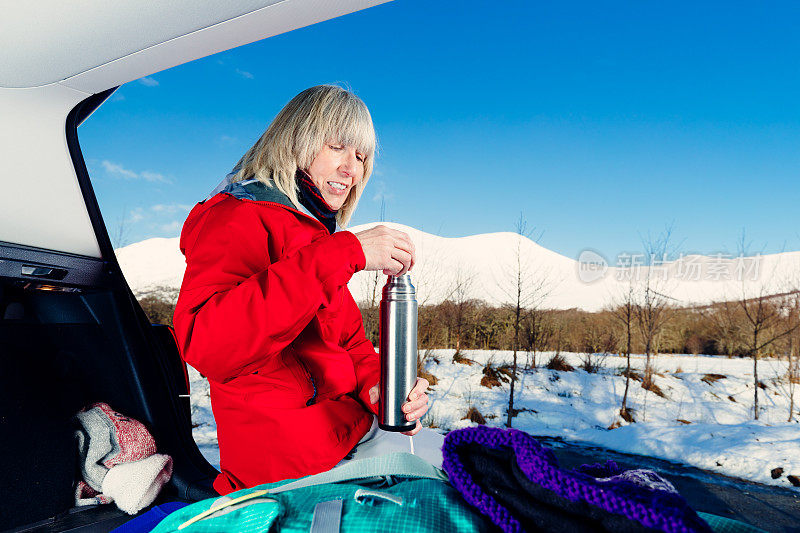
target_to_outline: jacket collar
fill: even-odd
[[[275,186],[268,186],[259,180],[254,178],[252,179],[230,183],[219,192],[226,193],[238,199],[276,203],[303,214],[324,226],[310,211],[303,206],[293,204],[289,198]]]

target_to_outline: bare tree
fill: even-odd
[[[741,312],[736,302],[727,300],[720,302],[714,302],[707,306],[702,306],[701,311],[711,327],[717,352],[730,356],[745,351],[744,344]]]
[[[366,302],[362,303],[362,316],[366,335],[375,346],[379,341],[378,323],[379,319],[378,307],[382,296],[381,292],[382,284],[387,280],[381,271],[377,271],[366,273],[362,280],[365,294],[367,298]],[[385,198],[381,197],[380,217],[379,222],[385,222]]]
[[[114,232],[111,236],[112,247],[116,249],[129,245],[130,235],[130,229],[127,217],[127,207],[123,205],[122,213],[118,218]]]
[[[444,307],[445,315],[448,320],[448,344],[454,342],[455,346],[454,359],[461,355],[462,341],[466,328],[469,311],[473,306],[474,301],[471,297],[471,292],[475,277],[475,271],[459,265],[456,270],[445,304],[449,304]]]
[[[620,416],[625,420],[629,422],[635,421],[627,405],[631,370],[632,332],[636,318],[635,312],[636,306],[634,298],[634,288],[632,278],[629,278],[628,286],[618,304],[611,311],[611,316],[619,322],[623,326],[625,334],[625,352],[626,358],[625,387],[620,409]]]
[[[798,358],[795,352],[800,346],[800,339],[795,333],[790,339],[788,354],[787,382],[789,401],[789,405],[788,422],[792,422],[794,415],[794,401],[796,384],[800,381],[800,365],[798,365]],[[797,312],[797,306],[795,306],[794,321],[799,319]]]
[[[518,353],[520,349],[520,337],[521,327],[526,314],[531,310],[539,308],[543,300],[549,293],[549,286],[546,273],[535,267],[523,248],[524,241],[529,238],[533,230],[529,231],[524,217],[521,212],[514,229],[517,235],[514,254],[513,264],[504,269],[504,278],[500,285],[507,298],[506,306],[511,315],[511,324],[513,333],[512,348],[513,354],[509,398],[506,423],[507,427],[512,427],[512,420],[515,414],[514,400],[518,366]]]
[[[753,360],[754,400],[753,407],[754,419],[759,419],[758,393],[760,382],[758,376],[758,364],[762,350],[777,340],[789,334],[798,328],[798,324],[783,320],[789,311],[783,297],[771,297],[764,293],[763,285],[758,295],[752,298],[743,298],[737,301],[746,319],[745,325],[747,329],[746,344],[747,352]]]
[[[517,377],[517,354],[519,347],[519,338],[521,317],[525,302],[523,297],[524,289],[523,279],[526,275],[523,271],[523,264],[521,246],[521,238],[517,240],[515,257],[516,261],[513,279],[514,281],[512,291],[513,323],[513,330],[514,334],[512,343],[513,357],[512,370],[506,426],[512,428],[512,420],[514,416],[514,396]],[[526,224],[521,213],[516,229],[519,236],[522,237],[526,229]]]
[[[763,349],[796,330],[800,323],[785,319],[791,315],[790,299],[786,297],[794,292],[776,293],[775,289],[782,284],[775,281],[778,264],[776,263],[769,275],[765,278],[762,272],[755,291],[747,291],[746,277],[744,273],[759,265],[760,255],[748,257],[744,231],[743,230],[738,249],[739,255],[737,259],[736,270],[740,278],[740,295],[736,303],[744,318],[744,329],[742,337],[746,354],[753,359],[754,398],[753,409],[754,420],[759,420],[759,390],[758,363]],[[749,260],[751,268],[746,268]]]
[[[522,346],[528,354],[526,365],[527,368],[535,368],[537,365],[536,358],[537,352],[543,351],[545,347],[550,341],[554,333],[553,327],[548,317],[548,311],[539,307],[534,307],[526,310],[522,324]]]
[[[782,360],[773,365],[773,369],[778,377],[773,381],[778,392],[786,396],[789,401],[788,414],[787,422],[794,422],[795,400],[794,401],[796,385],[800,379],[796,353],[800,345],[800,329],[796,328],[782,340],[777,350],[784,353],[786,358],[786,368],[784,373],[779,369],[782,365]],[[798,314],[800,310],[800,296],[795,295],[788,315],[784,320],[789,324],[794,325],[800,318]]]
[[[580,349],[582,353],[581,357],[582,361],[581,368],[587,372],[592,373],[598,372],[603,366],[605,360],[617,344],[617,340],[612,329],[608,323],[610,315],[606,312],[602,312],[592,316],[589,315],[581,317],[580,321],[582,333],[580,341]]]
[[[659,263],[664,263],[674,250],[669,250],[669,243],[671,235],[671,227],[667,227],[658,237],[644,240],[645,257],[646,267],[640,290],[635,293],[636,302],[634,313],[638,329],[644,343],[646,360],[645,365],[645,385],[649,385],[649,380],[652,374],[651,358],[657,337],[665,325],[671,319],[671,304],[673,300],[667,293],[667,272],[662,265],[659,269]],[[635,276],[639,278],[638,271]]]
[[[644,343],[647,370],[651,367],[651,356],[654,352],[656,338],[665,324],[669,319],[669,303],[666,297],[651,287],[645,286],[641,298],[635,307],[635,311],[636,323]]]
[[[793,295],[791,299],[791,307],[787,319],[791,326],[794,326],[791,332],[787,337],[787,367],[786,376],[787,384],[786,391],[789,398],[789,409],[787,422],[791,422],[794,420],[795,394],[796,385],[800,382],[800,365],[798,362],[798,352],[800,352],[800,292],[796,279],[794,285]]]

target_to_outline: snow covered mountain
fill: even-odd
[[[561,255],[515,233],[489,233],[460,238],[444,238],[396,223],[383,224],[409,233],[417,249],[418,263],[411,272],[420,303],[436,303],[446,299],[482,299],[494,305],[514,301],[516,271],[521,270],[529,301],[548,308],[578,308],[594,311],[620,300],[631,284],[639,288],[648,275],[644,257],[631,257],[628,265],[610,266],[596,253],[587,250],[576,260]],[[800,252],[785,252],[741,259],[718,256],[685,256],[674,261],[658,264],[649,271],[651,287],[682,305],[707,303],[716,300],[785,292],[800,288]],[[153,290],[179,290],[186,263],[179,249],[178,239],[152,238],[116,250],[121,267],[132,290],[138,294]],[[385,276],[371,272],[358,272],[348,285],[357,301],[370,301],[375,293],[378,300]],[[377,224],[373,223],[349,228],[354,233]]]

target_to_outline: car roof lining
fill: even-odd
[[[214,0],[172,0],[168,2],[109,2],[105,0],[84,0],[80,3],[51,0],[39,0],[35,2],[16,2],[4,7],[4,16],[0,20],[0,50],[0,87],[13,88],[37,87],[59,82],[137,54],[155,46],[237,19],[239,23],[246,23],[248,18],[268,17],[279,24],[271,27],[261,21],[244,42],[237,40],[234,32],[221,40],[211,35],[198,35],[190,47],[200,51],[204,40],[213,42],[213,49],[192,57],[184,54],[172,66],[227,49],[370,6],[386,0],[229,0],[225,2]],[[102,90],[168,67],[158,64],[153,70],[96,89]],[[260,11],[267,11],[254,17]]]
[[[13,6],[14,16],[4,16],[0,22],[0,33],[5,34],[5,38],[15,43],[14,47],[0,47],[0,70],[3,74],[0,84],[5,87],[32,87],[56,82],[160,43],[276,3],[282,0],[235,0],[223,2],[212,0],[173,0],[166,2],[145,4],[138,2],[109,2],[105,0],[85,0],[79,3],[50,0],[39,0],[35,2],[20,2]],[[60,46],[54,47],[52,42],[58,42]],[[30,31],[31,26],[38,29],[34,32]]]

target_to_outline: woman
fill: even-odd
[[[376,429],[379,370],[378,357],[365,334],[360,313],[346,285],[356,270],[378,270],[386,274],[402,275],[414,265],[414,246],[405,233],[380,226],[355,234],[335,229],[348,223],[371,173],[375,149],[375,135],[370,115],[364,103],[350,92],[332,85],[308,88],[289,102],[224,182],[221,192],[194,206],[184,225],[179,245],[188,262],[174,316],[174,326],[182,357],[210,381],[212,407],[217,425],[221,472],[213,486],[221,494],[263,483],[325,471],[364,449],[391,451],[393,440]],[[422,429],[419,420],[427,410],[427,380],[419,379],[404,407],[409,421],[417,420],[413,435]],[[427,430],[429,442],[441,444],[441,437]]]

